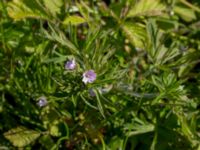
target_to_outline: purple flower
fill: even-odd
[[[46,97],[42,96],[43,97],[40,97],[37,103],[37,104],[39,107],[43,107],[47,105],[48,102],[47,101]]]
[[[65,69],[70,70],[71,70],[75,69],[76,65],[76,63],[74,59],[70,60],[65,63]]]
[[[94,82],[96,79],[96,72],[95,74],[94,70],[89,70],[83,73],[83,79],[82,80],[85,84]]]

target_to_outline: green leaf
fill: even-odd
[[[53,136],[57,136],[57,137],[61,136],[61,131],[60,133],[59,128],[57,124],[54,124],[50,126],[50,134]]]
[[[179,122],[180,122],[181,128],[181,133],[185,135],[188,139],[190,142],[194,144],[193,142],[195,141],[193,141],[194,135],[191,130],[189,125],[188,125],[187,121],[185,117],[182,116],[184,115],[181,115],[177,114]]]
[[[42,136],[39,140],[39,141],[41,144],[41,146],[42,144],[44,148],[45,146],[45,148],[50,150],[54,145],[54,141],[52,139],[50,135],[46,135]]]
[[[16,128],[10,130],[5,133],[4,134],[5,138],[9,140],[14,146],[19,147],[23,147],[29,144],[35,140],[40,136],[40,133],[36,131],[28,129],[22,126],[20,126]]]
[[[14,1],[9,3],[8,6],[7,10],[10,17],[14,19],[19,20],[25,18],[39,18],[48,19],[48,15],[47,14],[43,8],[38,2],[34,0],[35,1],[25,0],[16,0]]]
[[[56,28],[54,28],[50,25],[49,25],[51,32],[49,33],[50,32],[44,29],[42,29],[42,31],[45,37],[50,40],[53,41],[55,41],[59,43],[64,46],[68,47],[72,54],[76,54],[79,55],[80,53],[76,46],[69,40],[66,37],[64,33],[65,32],[63,32],[60,30]]]
[[[24,36],[25,35],[22,31],[11,28],[7,28],[9,29],[3,30],[5,31],[0,33],[0,38],[4,38],[6,43],[7,43],[7,45],[13,48],[18,46],[20,42],[20,41]]]
[[[176,20],[172,20],[168,18],[163,18],[165,17],[162,18],[160,17],[156,19],[156,23],[157,23],[159,28],[163,29],[164,31],[169,30],[177,29],[179,24],[178,23]]]
[[[177,47],[176,43],[171,44],[170,47],[166,47],[164,44],[164,40],[166,39],[158,29],[156,24],[155,21],[156,20],[149,20],[149,22],[147,24],[148,42],[148,48],[147,50],[149,54],[151,61],[153,61],[154,64],[158,65],[162,65],[172,60],[177,56],[181,53]]]
[[[191,9],[180,5],[181,6],[177,5],[174,7],[174,9],[175,13],[179,15],[182,19],[188,22],[189,22],[196,19],[195,11]]]
[[[105,118],[104,110],[103,105],[99,96],[99,92],[96,90],[94,90],[96,97],[97,101],[97,105],[100,112],[103,117]]]
[[[66,25],[70,24],[73,25],[78,25],[86,22],[86,20],[82,17],[74,15],[72,16],[70,16],[64,19],[63,24]]]
[[[153,124],[142,124],[144,125],[139,124],[141,125],[135,124],[136,125],[132,124],[128,124],[124,127],[127,128],[129,130],[128,135],[129,137],[132,136],[140,134],[148,133],[149,132],[153,132],[155,128]]]
[[[55,15],[60,13],[62,5],[63,5],[63,0],[43,0],[44,2],[44,4],[46,7],[51,13],[51,14]]]
[[[149,20],[146,27],[147,27],[148,39],[150,44],[149,44],[151,48],[149,48],[149,53],[152,58],[154,56],[156,52],[156,48],[158,47],[159,43],[158,38],[159,40],[159,36],[157,27],[155,23],[155,20]]]
[[[63,57],[65,56],[61,57],[58,57],[46,59],[43,60],[43,63],[50,63],[55,62],[53,63],[58,63],[66,61],[66,58],[68,57]]]
[[[145,42],[147,37],[146,34],[145,28],[140,24],[138,24],[130,22],[126,22],[123,27],[123,29],[126,35],[132,44],[136,47],[140,48],[144,48],[144,42]]]
[[[115,136],[113,137],[112,137],[111,141],[110,139],[108,146],[107,144],[107,149],[110,150],[119,150],[119,148],[122,149],[123,147],[124,142],[125,144],[125,140],[119,137]]]
[[[155,16],[162,15],[163,13],[164,8],[165,10],[165,6],[164,4],[159,1],[161,0],[140,0],[139,2],[134,5],[128,14],[128,17],[144,16]]]

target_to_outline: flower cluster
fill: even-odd
[[[83,77],[82,80],[85,84],[89,83],[93,83],[96,79],[96,72],[95,74],[94,70],[87,70],[89,71],[85,71],[82,76]],[[71,59],[73,60],[68,60],[65,64],[65,69],[68,70],[74,70],[76,67],[76,63],[75,59]]]
[[[85,71],[82,76],[82,80],[85,84],[92,83],[95,81],[97,76],[94,70],[87,70],[89,71]],[[68,70],[74,70],[76,67],[76,63],[75,59],[71,59],[73,60],[68,60],[65,64],[65,69]],[[40,97],[37,103],[37,104],[39,107],[43,107],[47,105],[48,103],[46,97],[42,96],[44,97]],[[93,92],[93,94],[95,97],[94,93],[95,92],[91,91],[89,92]]]

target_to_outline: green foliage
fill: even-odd
[[[41,4],[37,1],[19,0],[20,1],[16,0],[18,1],[10,2],[8,5],[8,12],[9,16],[15,19],[22,19],[28,17],[38,18],[42,18],[46,19],[48,18],[48,14],[46,13],[44,8],[39,5]]]
[[[200,79],[199,57],[200,53],[200,30],[199,26],[200,12],[200,3],[196,0],[189,1],[183,0],[112,0],[108,1],[100,0],[71,1],[64,0],[0,0],[0,7],[0,118],[0,149],[34,149],[43,150],[72,149],[83,150],[88,149],[119,150],[200,150],[200,114],[199,110],[200,102]],[[93,70],[97,77],[90,83],[85,83],[83,78],[91,78],[85,73],[89,70]]]
[[[5,138],[9,140],[14,146],[19,147],[23,147],[29,144],[34,141],[40,136],[40,133],[36,131],[28,129],[24,127],[20,126],[20,127],[15,128],[8,131],[9,132],[4,133]]]
[[[163,10],[164,11],[166,6],[159,0],[142,0],[137,2],[136,3],[130,10],[128,14],[128,17],[145,16],[158,16],[163,14]]]
[[[66,24],[78,25],[82,23],[85,23],[87,21],[85,19],[79,16],[70,16],[66,18],[65,19],[63,22],[63,24],[68,25]]]

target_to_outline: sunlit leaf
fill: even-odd
[[[43,0],[46,7],[53,15],[58,14],[59,14],[61,10],[61,6],[63,5],[63,0]]]
[[[145,124],[141,125],[137,124],[127,124],[126,126],[125,124],[125,129],[129,131],[127,134],[127,136],[132,136],[140,134],[148,133],[149,132],[153,132],[155,128],[154,125],[150,124]]]
[[[182,19],[189,22],[195,19],[196,19],[195,11],[186,7],[182,6],[176,5],[174,9],[174,12],[178,14]]]
[[[40,136],[40,132],[39,132],[32,130],[25,128],[27,127],[20,126],[16,128],[14,128],[10,130],[5,133],[4,134],[5,138],[9,140],[14,146],[19,147],[23,147],[29,144],[34,141]]]
[[[123,29],[127,37],[134,46],[138,48],[144,48],[145,45],[144,44],[146,40],[147,36],[146,35],[146,31],[144,27],[142,25],[130,22],[126,22],[123,27]]]
[[[86,22],[86,20],[82,17],[74,15],[75,16],[70,16],[64,19],[63,24],[68,25],[69,24],[74,25],[78,25]]]
[[[8,10],[8,13],[10,17],[17,20],[25,18],[39,18],[48,19],[48,16],[43,7],[41,7],[41,6],[37,1],[21,0],[16,0],[18,1],[9,2],[7,10]]]
[[[145,16],[157,16],[162,15],[164,10],[165,10],[165,5],[159,0],[141,0],[137,2],[135,2],[137,3],[133,6],[128,14],[128,17]]]

